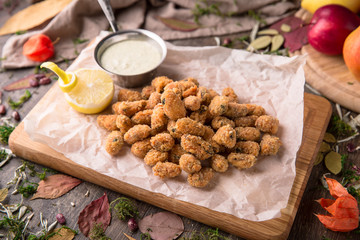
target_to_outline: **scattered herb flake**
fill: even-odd
[[[16,35],[21,35],[27,33],[27,31],[25,30],[18,30],[20,31],[16,31],[15,34]]]
[[[9,96],[8,103],[12,109],[16,109],[22,106],[22,104],[29,100],[32,95],[30,92],[31,91],[26,90],[24,94],[20,98],[17,102],[13,101]]]
[[[248,10],[248,16],[252,17],[252,18],[258,22],[263,24],[265,25],[267,24],[265,20],[263,19],[262,18],[260,13],[253,10]]]
[[[195,23],[199,24],[199,17],[212,14],[222,17],[225,15],[220,11],[219,7],[220,3],[213,3],[209,4],[207,0],[201,0],[196,2],[194,9],[192,9],[192,15],[193,13]]]
[[[0,125],[0,142],[4,144],[8,144],[8,140],[10,135],[13,131],[15,128],[15,127],[7,125],[8,124],[3,124],[5,125]]]

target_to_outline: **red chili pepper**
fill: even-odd
[[[24,43],[23,48],[23,55],[27,57],[29,59],[33,61],[35,61],[42,62],[47,60],[50,58],[54,55],[54,47],[52,42],[50,38],[47,36],[43,34],[38,34],[31,37]]]
[[[345,232],[353,230],[357,228],[359,224],[359,211],[357,202],[355,198],[347,192],[347,191],[340,183],[333,179],[326,178],[330,193],[336,200],[326,199],[322,198],[318,200],[321,206],[331,214],[330,216],[315,214],[325,227],[333,231]]]

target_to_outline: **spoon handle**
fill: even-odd
[[[98,0],[98,2],[102,9],[106,17],[110,24],[110,25],[114,32],[117,32],[119,30],[116,22],[112,8],[110,4],[110,0]]]

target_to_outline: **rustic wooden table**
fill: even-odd
[[[314,215],[314,213],[324,213],[319,204],[313,201],[322,197],[330,198],[329,192],[322,187],[320,180],[321,176],[328,172],[324,164],[320,164],[313,167],[295,219],[292,226],[288,239],[330,239],[334,240],[347,239],[358,239],[360,236],[358,232],[354,231],[347,233],[338,233],[325,229]],[[30,229],[35,232],[39,230],[39,217],[41,212],[49,222],[54,222],[56,213],[63,213],[66,218],[68,227],[78,229],[77,221],[80,211],[93,200],[102,196],[105,191],[108,195],[109,199],[114,199],[123,195],[85,181],[67,194],[58,199],[48,200],[39,199],[32,201],[24,198],[24,204],[31,207],[35,214],[33,219],[30,223]],[[107,236],[113,239],[127,239],[122,233],[130,234],[136,239],[140,239],[140,232],[132,233],[129,230],[126,222],[113,220],[106,232]],[[22,120],[50,88],[54,82],[49,85],[41,86],[35,89],[31,89],[33,94],[31,98],[19,111]],[[15,169],[22,164],[23,159],[16,157],[0,169],[0,189],[6,187],[6,183],[13,178]],[[33,72],[33,68],[26,69],[7,70],[0,73],[0,88]],[[190,237],[192,232],[207,229],[211,227],[184,217],[182,217],[185,227],[185,231],[182,237]],[[181,45],[197,46],[216,45],[214,38],[199,38],[177,41],[173,41],[174,44]],[[345,168],[349,167],[351,163],[360,165],[360,150],[353,153],[348,153],[346,149],[346,143],[339,144],[339,152],[348,155]],[[158,212],[163,210],[148,204],[134,199],[138,207],[141,217]],[[11,92],[3,92],[2,102],[7,105],[6,100],[9,97],[17,99],[23,94],[23,91],[15,91]],[[18,203],[20,200],[20,194],[11,195],[6,199],[6,203]],[[5,11],[0,11],[0,27],[10,15]],[[242,239],[219,230],[219,233],[228,239]],[[350,141],[356,146],[360,145],[360,136]],[[0,39],[0,46],[3,46],[9,36],[2,36]],[[21,3],[13,12],[13,13],[25,7],[27,3]],[[90,193],[86,201],[80,201],[88,191]],[[85,239],[84,235],[80,233],[74,239]],[[42,166],[35,164],[35,168],[41,172]],[[9,107],[6,116],[11,116],[12,111]],[[341,181],[341,175],[333,177]],[[65,68],[67,63],[62,63],[60,66]],[[351,112],[352,117],[358,114]],[[331,103],[335,113],[334,103]],[[77,204],[72,207],[71,202]],[[344,108],[343,113],[348,112]]]

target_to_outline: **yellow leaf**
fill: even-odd
[[[74,238],[75,234],[76,233],[72,230],[67,228],[58,228],[54,230],[54,232],[58,233],[49,238],[49,240],[72,240]]]
[[[73,0],[47,0],[34,4],[19,12],[7,20],[7,22],[1,27],[0,31],[0,35],[4,35],[26,30],[36,27],[55,16],[69,4]]]
[[[8,189],[6,188],[2,188],[4,189],[0,189],[0,202],[1,202],[7,197],[8,193]]]
[[[136,239],[130,236],[125,233],[122,233],[130,240],[136,240]]]

